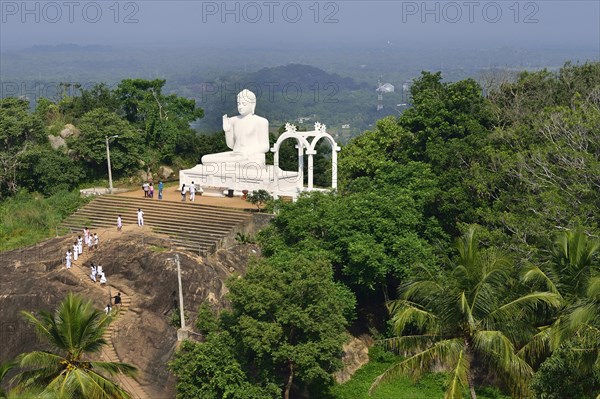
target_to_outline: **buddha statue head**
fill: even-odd
[[[253,115],[255,110],[256,104],[256,95],[248,89],[243,89],[237,96],[237,101],[238,111],[241,116],[244,116],[252,114]]]

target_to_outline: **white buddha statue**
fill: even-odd
[[[238,111],[240,115],[233,117],[223,116],[223,129],[225,133],[227,146],[233,150],[231,151],[204,155],[201,160],[202,164],[241,164],[254,163],[261,167],[265,167],[265,154],[269,149],[268,120],[254,114],[256,103],[256,98],[255,94],[245,88],[238,94],[237,99]]]

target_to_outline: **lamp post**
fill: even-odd
[[[109,140],[120,137],[118,135],[114,135],[112,136],[105,136],[106,143],[107,161],[108,166],[109,186],[109,194],[112,194],[113,190],[112,176],[111,167],[110,157]]]
[[[183,300],[182,284],[181,279],[181,268],[180,263],[179,254],[175,254],[174,259],[169,257],[168,261],[174,261],[177,267],[178,281],[179,303],[180,318],[181,324],[181,328],[177,331],[178,341],[182,341],[187,339],[189,335],[189,331],[186,329],[184,309]]]

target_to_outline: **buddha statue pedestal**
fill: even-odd
[[[271,165],[265,166],[250,162],[251,163],[218,163],[200,164],[190,169],[180,171],[179,183],[187,186],[193,182],[204,190],[203,195],[214,196],[224,196],[232,189],[235,196],[243,196],[243,190],[250,192],[263,189],[274,195],[286,195],[286,193],[294,197],[303,189],[303,183],[298,172],[284,171]],[[274,173],[278,173],[276,181]]]

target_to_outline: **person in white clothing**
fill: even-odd
[[[78,250],[80,256],[83,252],[83,238],[80,236],[79,235],[77,240],[78,246]]]
[[[79,248],[77,240],[75,240],[73,244],[73,260],[76,261],[77,261],[78,258]]]
[[[91,272],[90,276],[91,280],[95,282],[97,281],[96,277],[97,273],[97,270],[93,263],[92,264],[91,268]]]
[[[106,284],[107,282],[107,280],[104,272],[103,272],[101,273],[100,274],[100,284]]]
[[[66,260],[66,268],[68,269],[72,268],[71,267],[72,254],[70,249],[71,248],[67,249],[65,260]]]
[[[89,230],[86,226],[84,229],[84,242],[86,246],[89,246],[90,234]]]
[[[192,182],[189,189],[190,195],[190,201],[192,201],[192,203],[195,199],[195,193],[196,191],[195,186],[193,180]]]
[[[99,238],[97,233],[94,233],[93,242],[95,251],[96,250],[98,249],[99,242]]]
[[[117,220],[117,230],[120,231],[122,230],[122,220],[121,215],[118,215]]]
[[[107,304],[104,310],[107,315],[109,315],[111,312],[112,308],[110,304]]]
[[[138,226],[142,227],[144,225],[143,214],[144,214],[140,207],[139,209],[138,207],[137,216]]]

